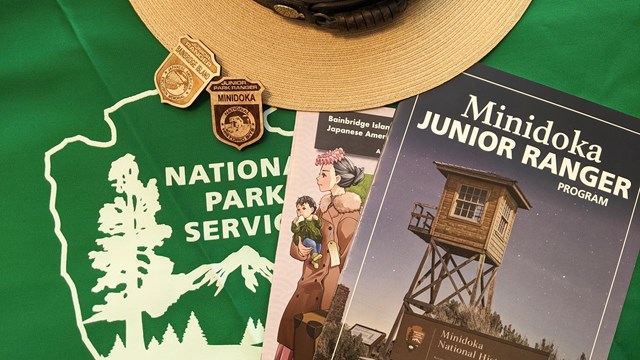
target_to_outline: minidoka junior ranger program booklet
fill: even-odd
[[[338,308],[344,309],[335,324],[327,324],[319,338],[319,351],[315,359],[344,358],[350,354],[373,359],[483,360],[512,359],[607,359],[640,246],[638,222],[635,218],[639,192],[640,169],[629,162],[629,157],[639,151],[640,120],[479,64],[440,87],[400,103],[361,220],[354,244],[339,282],[349,294]]]

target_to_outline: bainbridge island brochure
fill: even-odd
[[[297,112],[282,217],[281,231],[279,236],[261,359],[288,358],[295,352],[295,359],[312,356],[317,333],[310,337],[303,329],[302,323],[321,324],[325,320],[333,295],[336,291],[338,277],[345,265],[360,216],[391,122],[395,109],[387,107],[359,112]],[[302,313],[310,313],[305,319],[298,318]]]
[[[339,281],[348,296],[342,304],[332,304],[344,309],[336,326],[324,323],[315,359],[345,359],[349,358],[453,360],[562,359],[607,359],[640,246],[639,225],[635,215],[639,197],[640,169],[629,160],[640,151],[640,121],[626,115],[479,64],[444,85],[399,104],[346,266]]]

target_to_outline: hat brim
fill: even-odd
[[[264,101],[269,105],[288,109],[312,111],[347,111],[371,108],[386,105],[426,91],[447,81],[477,62],[499,43],[525,12],[531,0],[411,0],[406,10],[390,23],[371,30],[345,34],[322,30],[304,23],[283,18],[252,0],[130,0],[136,12],[154,36],[168,49],[172,50],[176,45],[179,37],[187,34],[200,40],[214,52],[225,76],[244,77],[261,81],[265,86]]]

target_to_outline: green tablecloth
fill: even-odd
[[[92,357],[79,332],[68,282],[61,275],[61,242],[54,231],[56,223],[50,209],[51,184],[46,177],[45,153],[65,139],[79,134],[103,144],[109,140],[109,127],[102,112],[123,99],[153,88],[152,74],[168,53],[147,30],[126,1],[45,0],[36,2],[4,1],[0,19],[3,51],[0,60],[0,131],[2,135],[1,234],[0,267],[3,271],[0,293],[0,359],[80,359]],[[640,118],[640,4],[637,0],[617,1],[566,1],[536,0],[513,31],[483,62],[491,66]],[[68,256],[92,265],[87,253],[99,250],[94,240],[105,235],[97,231],[98,211],[94,204],[114,201],[115,194],[107,178],[110,161],[121,153],[135,151],[143,183],[152,177],[158,178],[158,186],[165,186],[165,167],[184,165],[189,172],[198,161],[220,161],[235,154],[235,149],[207,144],[203,133],[211,131],[203,117],[209,112],[208,96],[202,96],[190,110],[158,108],[151,113],[132,107],[123,115],[112,115],[122,131],[120,139],[130,146],[104,156],[76,141],[52,156],[52,178],[63,180],[58,189],[62,232],[72,238],[83,234],[79,229],[94,224],[93,248],[80,250],[70,245]],[[638,359],[640,355],[635,340],[640,333],[640,275],[637,269],[610,354],[610,359]],[[286,139],[277,140],[278,133],[267,133],[264,140],[273,156],[285,159]],[[163,209],[179,208],[180,187],[160,192]],[[189,272],[189,257],[203,256],[196,251],[173,259],[175,272]],[[239,295],[222,295],[229,303],[245,303],[255,299],[237,289]],[[172,312],[175,322],[183,325],[176,333],[183,334],[189,314]],[[193,186],[193,202],[205,207],[204,189],[196,190]],[[217,334],[220,344],[234,344],[242,340]],[[265,146],[246,151],[250,158],[259,159]],[[229,321],[245,320],[250,315],[238,311]],[[159,210],[155,217],[159,224],[171,222]],[[258,297],[269,285],[258,277]],[[165,323],[157,326],[155,338],[163,337]],[[272,259],[274,253],[262,244],[261,253]],[[182,224],[192,220],[196,214],[181,214]],[[111,349],[111,343],[98,345],[100,354]],[[83,270],[69,269],[82,283]],[[193,163],[179,163],[185,160],[176,154],[187,154]],[[275,216],[278,211],[277,203],[266,210]],[[178,236],[186,231],[174,225],[174,235]],[[101,303],[100,293],[94,293],[93,303]],[[174,152],[167,144],[187,147]],[[242,186],[265,186],[264,180]],[[635,166],[634,154],[629,154],[629,166]],[[261,301],[253,311],[260,312],[264,305]],[[170,248],[170,241],[166,240],[160,249]],[[212,263],[222,260],[208,255]],[[82,308],[90,316],[92,308]],[[89,220],[78,216],[84,212]],[[198,247],[203,250],[210,242]]]

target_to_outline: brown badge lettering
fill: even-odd
[[[161,98],[161,102],[166,103],[181,108],[185,108],[191,105],[196,98],[213,78],[220,75],[220,65],[216,62],[214,54],[201,42],[188,36],[182,36],[173,52],[167,57],[156,72],[154,77],[154,81]]]
[[[245,147],[257,141],[262,137],[264,130],[262,104],[262,93],[264,88],[259,81],[253,82],[246,78],[224,78],[210,84],[207,90],[211,95],[213,134],[221,141],[240,150]]]

